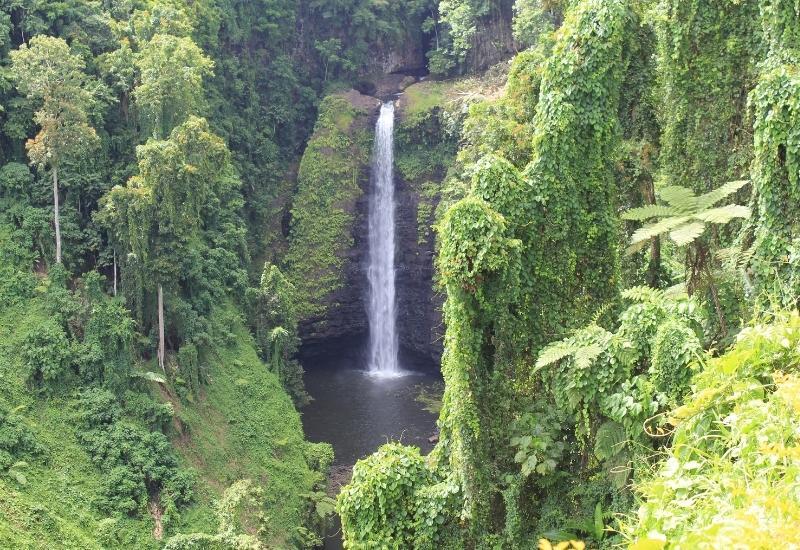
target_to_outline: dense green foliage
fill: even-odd
[[[794,348],[797,296],[796,234],[797,142],[796,135],[797,3],[660,2],[643,4],[585,1],[566,5],[517,1],[514,29],[518,39],[534,47],[516,56],[503,94],[471,103],[460,131],[461,149],[440,194],[437,271],[446,292],[443,370],[446,386],[440,419],[441,440],[426,462],[402,447],[386,447],[356,466],[356,476],[338,499],[347,546],[355,548],[407,540],[412,547],[532,548],[541,536],[558,541],[583,537],[600,547],[628,542],[632,548],[765,547],[794,543],[797,505]],[[451,2],[444,8],[456,59],[464,59],[481,13],[468,3]],[[427,504],[437,509],[434,539],[414,512]],[[791,312],[762,313],[757,325],[739,331],[744,317],[777,305]],[[403,173],[417,167],[401,157],[397,164]],[[434,499],[443,483],[448,487],[448,500]],[[751,207],[741,191],[752,188]],[[631,256],[617,257],[626,246]]]
[[[0,13],[0,546],[12,548],[306,548],[316,546],[335,506],[324,479],[334,460],[330,445],[305,442],[297,408],[309,402],[298,357],[302,335],[317,331],[347,308],[345,286],[360,268],[352,260],[362,218],[377,99],[358,92],[391,95],[395,71],[417,74],[425,65],[434,77],[412,84],[397,101],[396,171],[416,204],[416,244],[436,251],[436,285],[446,296],[439,444],[429,456],[392,441],[359,463],[336,501],[347,548],[551,548],[550,542],[586,539],[589,547],[678,548],[799,545],[798,360],[800,261],[800,8],[796,0],[570,0],[402,0],[394,3],[357,0],[4,0]]]
[[[766,318],[741,331],[735,344],[723,356],[704,359],[702,369],[693,379],[693,393],[682,406],[671,412],[669,421],[674,427],[671,450],[653,477],[639,487],[645,500],[639,511],[639,524],[631,527],[629,534],[637,539],[632,548],[663,548],[668,541],[670,548],[724,547],[739,544],[752,548],[771,548],[798,544],[797,522],[800,517],[800,501],[796,493],[800,478],[800,460],[797,433],[800,420],[797,367],[800,317],[795,312]]]

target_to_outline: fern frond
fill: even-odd
[[[139,378],[150,381],[156,382],[162,384],[166,384],[167,380],[163,375],[153,372],[147,371],[142,372],[132,372],[131,375],[133,377]]]
[[[714,208],[700,212],[693,217],[706,222],[718,224],[724,224],[735,218],[749,218],[751,214],[751,210],[749,207],[733,204],[730,205]]]
[[[682,186],[673,185],[662,188],[656,192],[659,196],[673,207],[683,212],[694,210],[696,206],[697,198],[694,192],[690,189]]]
[[[539,355],[535,366],[533,370],[534,373],[544,367],[555,363],[565,358],[574,354],[580,348],[573,343],[565,340],[563,340],[549,345],[542,350]]]
[[[739,180],[728,182],[718,188],[699,196],[697,200],[698,210],[704,210],[711,207],[718,202],[734,193],[750,182],[749,180]]]
[[[574,355],[575,361],[575,366],[580,369],[585,369],[590,367],[592,363],[604,350],[597,344],[590,344],[585,346],[584,346],[577,350]]]
[[[661,290],[645,286],[636,286],[625,290],[621,294],[624,299],[639,303],[656,303],[663,300],[663,291]]]
[[[269,339],[270,343],[283,342],[289,338],[289,334],[287,330],[280,326],[278,326],[271,330],[269,334]]]
[[[636,243],[632,244],[625,249],[625,254],[629,256],[634,254],[646,248],[650,244],[650,240],[643,240]]]
[[[705,225],[700,222],[693,222],[682,225],[670,232],[670,238],[679,246],[683,246],[691,243],[701,235],[705,229]]]
[[[682,298],[688,298],[688,293],[686,284],[684,282],[680,282],[671,286],[667,288],[663,291],[665,296],[671,298],[675,300]]]
[[[754,255],[756,249],[752,246],[746,250],[740,245],[735,245],[730,247],[722,249],[717,252],[717,257],[722,263],[730,266],[734,269],[741,269],[748,264]]]
[[[630,209],[624,213],[623,212],[622,218],[626,220],[641,221],[656,217],[672,216],[676,214],[675,209],[669,206],[652,204]]]
[[[689,222],[691,218],[687,216],[677,216],[668,218],[652,223],[648,224],[638,229],[631,237],[631,244],[633,245],[644,240],[648,240]]]
[[[623,426],[617,422],[609,420],[600,425],[596,433],[595,438],[594,453],[598,460],[604,461],[615,456],[624,448],[626,440],[626,434]]]

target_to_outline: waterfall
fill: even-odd
[[[395,275],[395,220],[393,154],[394,103],[390,101],[382,105],[376,127],[371,172],[373,190],[369,203],[368,243],[369,247],[368,279],[370,292],[368,313],[370,358],[369,369],[372,374],[391,376],[399,374],[398,361],[398,337],[396,328]]]

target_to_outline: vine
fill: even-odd
[[[753,248],[754,256],[749,266],[755,274],[757,290],[778,299],[784,306],[797,307],[800,290],[800,231],[798,224],[800,212],[800,34],[797,30],[797,20],[800,15],[800,8],[795,1],[765,0],[760,4],[763,31],[769,47],[769,54],[762,66],[762,74],[749,99],[755,112],[753,180],[756,192],[756,216]]]

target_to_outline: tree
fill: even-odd
[[[690,245],[703,233],[708,223],[725,224],[736,218],[749,218],[750,208],[735,204],[714,207],[717,203],[740,189],[750,181],[740,180],[727,183],[719,188],[699,196],[690,189],[679,186],[668,186],[656,192],[668,205],[648,205],[631,209],[623,214],[623,219],[638,221],[657,219],[644,225],[633,234],[628,252],[633,253],[647,245],[650,240],[668,232],[670,237],[678,246]]]
[[[40,128],[39,133],[26,144],[31,164],[43,169],[49,167],[52,178],[56,248],[56,262],[61,264],[62,258],[61,232],[59,210],[59,168],[64,159],[88,153],[99,145],[99,139],[94,128],[89,125],[89,112],[96,103],[100,89],[98,84],[88,77],[84,71],[86,63],[78,56],[73,54],[64,39],[44,36],[35,36],[28,45],[23,44],[18,50],[12,53],[12,73],[19,91],[29,99],[42,104],[33,118]]]
[[[157,34],[143,46],[135,61],[135,65],[140,72],[140,84],[134,89],[134,95],[146,128],[151,129],[153,137],[158,138],[168,135],[173,128],[183,122],[188,116],[201,114],[204,107],[203,77],[211,75],[214,64],[189,37],[178,37],[166,34]]]
[[[722,336],[728,332],[727,323],[709,262],[709,246],[700,239],[708,224],[724,225],[734,219],[750,217],[752,211],[748,207],[734,204],[719,206],[715,205],[748,184],[749,180],[740,180],[727,183],[718,188],[698,196],[691,189],[680,186],[667,186],[657,192],[667,205],[652,204],[631,209],[623,214],[623,219],[637,221],[652,220],[634,232],[631,238],[631,246],[626,250],[630,254],[642,249],[649,243],[655,244],[655,239],[666,233],[679,246],[691,245],[686,251],[687,281],[687,289],[690,295],[697,289],[701,280],[704,276],[713,301]]]
[[[147,289],[155,285],[157,297],[158,351],[159,365],[165,370],[165,351],[164,286],[175,287],[181,273],[181,257],[189,247],[197,245],[204,227],[204,209],[217,207],[229,184],[230,154],[224,142],[211,132],[206,119],[191,117],[175,129],[167,140],[152,139],[137,148],[139,174],[130,179],[126,187],[114,187],[106,201],[107,225],[123,227],[119,238],[132,256],[128,263],[137,281],[135,294],[141,316]]]

